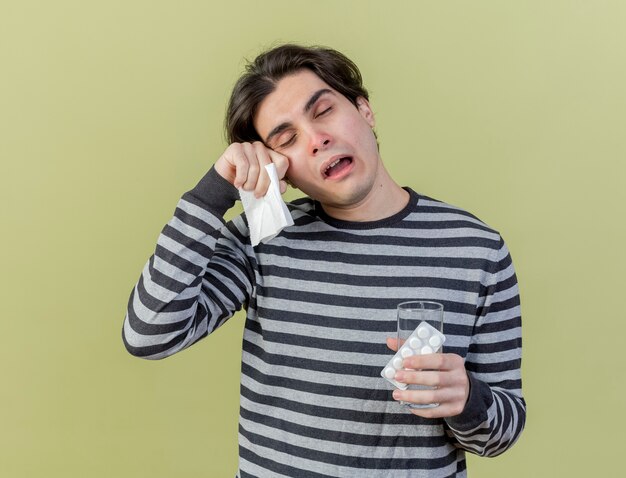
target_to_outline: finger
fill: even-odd
[[[243,189],[247,191],[252,191],[255,189],[259,174],[260,168],[254,146],[250,143],[243,143],[242,147],[244,154],[245,162],[246,160],[248,166],[245,180],[242,185]]]
[[[455,388],[445,387],[447,388],[429,388],[419,389],[411,388],[404,390],[396,389],[393,393],[393,398],[399,401],[421,405],[427,405],[436,403],[440,406],[449,405],[462,401],[463,397],[461,392]]]
[[[397,351],[398,349],[398,339],[396,338],[391,337],[387,337],[386,342],[387,347],[394,351]]]
[[[243,187],[247,179],[248,172],[249,168],[249,164],[245,156],[241,155],[233,158],[233,162],[235,166],[236,171],[235,176],[234,186],[239,189]]]
[[[259,164],[259,171],[254,191],[257,198],[263,197],[266,194],[271,182],[265,166],[272,162],[269,152],[270,151],[262,142],[254,142],[253,145],[258,166]]]
[[[244,149],[242,144],[238,143],[232,143],[225,153],[226,161],[231,164],[234,171],[234,176],[233,185],[238,189],[242,187],[246,180],[249,166],[247,158],[246,158]]]
[[[288,185],[286,181],[282,180],[279,181],[279,186],[281,194],[283,194],[287,191],[288,187]]]
[[[420,416],[429,418],[454,416],[459,414],[464,410],[467,400],[460,388],[456,387],[444,387],[446,388],[417,390],[416,389],[398,390],[394,390],[393,395],[394,399],[402,402],[423,405],[437,404],[437,408],[421,409],[411,409],[412,413]]]
[[[433,389],[425,389],[421,390],[411,389],[404,390],[396,389],[393,393],[394,400],[419,405],[427,405],[435,403],[441,404],[446,402],[442,399],[442,395],[439,390]]]
[[[434,387],[441,387],[447,385],[447,382],[445,378],[445,374],[438,371],[427,371],[405,370],[400,370],[395,373],[394,379],[399,382],[407,384],[413,384]]]
[[[403,368],[414,369],[439,370],[450,370],[450,362],[447,357],[444,356],[447,354],[434,353],[430,354],[415,355],[405,358],[403,362]]]
[[[269,149],[268,152],[269,155],[276,168],[278,178],[281,180],[285,177],[289,167],[289,161],[287,157],[273,150]]]
[[[466,400],[460,398],[455,394],[446,393],[443,390],[435,401],[428,403],[433,403],[437,404],[437,407],[417,409],[415,408],[410,408],[413,414],[427,418],[441,418],[457,416],[464,411],[466,404]]]
[[[241,143],[233,143],[228,146],[224,152],[216,162],[214,166],[216,171],[225,179],[239,189],[243,183],[247,175],[247,163],[245,159]]]

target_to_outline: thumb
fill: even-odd
[[[282,181],[287,171],[289,167],[289,159],[285,156],[273,150],[269,150],[270,159],[275,165],[278,177]]]
[[[386,342],[387,345],[391,350],[396,351],[398,350],[398,340],[397,338],[387,337]]]

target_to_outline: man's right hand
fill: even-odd
[[[266,164],[274,163],[280,183],[281,194],[285,192],[287,187],[284,177],[289,166],[288,158],[268,148],[260,141],[252,143],[231,143],[214,165],[216,171],[225,179],[237,188],[242,188],[247,191],[254,191],[255,196],[259,198],[265,195],[270,185],[270,180],[265,168]]]

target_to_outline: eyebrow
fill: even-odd
[[[331,93],[332,92],[329,88],[325,88],[319,90],[312,95],[306,104],[304,108],[304,112],[307,113],[313,106],[321,96],[327,93]]]
[[[332,89],[324,88],[315,92],[309,99],[302,110],[306,113],[311,110],[311,109],[323,94],[332,93]],[[292,125],[288,122],[284,122],[272,129],[266,138],[264,143],[268,144],[273,137],[281,133]]]

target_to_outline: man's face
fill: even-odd
[[[304,69],[279,81],[275,90],[263,100],[254,119],[254,126],[266,145],[290,159],[286,176],[292,185],[326,206],[337,208],[350,208],[364,203],[371,192],[382,166],[375,137],[373,133],[374,116],[365,98],[358,98],[356,107],[346,97],[334,90],[310,70]]]

